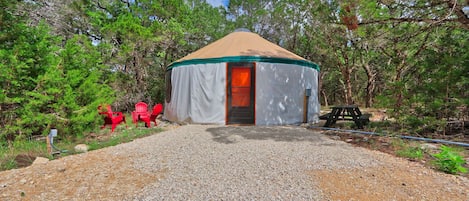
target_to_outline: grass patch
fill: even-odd
[[[132,128],[134,129],[130,129],[122,130],[119,134],[115,135],[111,135],[103,139],[95,139],[89,140],[85,143],[89,145],[89,150],[93,150],[100,149],[105,147],[114,146],[123,143],[129,142],[135,139],[140,138],[154,134],[163,131],[161,128]]]
[[[418,160],[423,159],[425,154],[424,150],[417,145],[414,145],[414,143],[397,138],[391,142],[392,146],[395,150],[395,154],[400,157],[407,158],[413,160]]]
[[[15,162],[14,157],[11,157],[5,156],[4,160],[3,158],[0,165],[1,170],[5,170],[14,169],[18,167],[16,161]]]
[[[106,127],[106,129],[98,130],[96,132],[78,136],[73,138],[69,137],[60,139],[60,132],[58,137],[54,139],[54,145],[62,150],[68,150],[64,153],[61,153],[59,157],[75,154],[74,147],[78,144],[87,144],[90,151],[129,142],[135,139],[140,138],[164,131],[159,127],[146,128],[140,125],[136,129],[134,124],[131,123],[131,121],[127,121],[127,128],[123,125],[119,125],[113,133],[110,132],[110,128]],[[45,137],[39,140],[31,140],[15,141],[11,143],[6,143],[0,144],[0,171],[24,167],[30,165],[36,157],[43,157],[53,159],[54,157],[49,154],[48,155]]]
[[[5,170],[23,167],[29,162],[33,163],[27,159],[33,160],[37,157],[49,157],[47,152],[46,143],[32,140],[28,140],[26,141],[16,141],[7,145],[2,145],[0,148],[0,170]]]
[[[424,156],[424,151],[421,149],[422,148],[409,146],[399,150],[396,150],[396,154],[397,156],[406,158],[410,159],[419,160],[423,158]]]

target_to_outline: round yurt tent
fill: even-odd
[[[319,66],[264,39],[258,35],[247,31],[236,31],[170,64],[166,73],[166,94],[164,114],[164,118],[170,121],[182,123],[235,124],[274,125],[296,124],[304,122],[317,122],[320,110],[320,105],[318,99],[318,80]]]

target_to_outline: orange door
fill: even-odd
[[[255,70],[255,63],[228,63],[228,82],[227,91],[228,89],[227,106],[227,124],[254,124],[254,105],[255,97],[254,99],[255,91]]]

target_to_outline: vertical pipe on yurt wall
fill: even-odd
[[[307,88],[309,89],[305,89],[304,101],[303,112],[303,123],[307,123],[308,121],[308,110],[309,98],[311,95],[311,89]]]

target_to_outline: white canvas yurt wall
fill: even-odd
[[[260,125],[281,125],[303,123],[305,108],[307,112],[307,122],[318,122],[320,106],[318,99],[318,75],[319,67],[315,64],[300,57],[264,39],[256,34],[248,32],[234,32],[219,40],[173,63],[168,67],[167,76],[167,90],[164,114],[165,119],[176,122],[188,123],[231,124],[234,115],[244,115],[245,113],[233,113],[233,108],[240,108],[234,102],[235,91],[239,91],[251,89],[250,101],[252,112],[253,124]],[[249,75],[248,87],[238,89],[233,85],[234,81],[229,79],[234,71],[230,70],[235,69],[253,69]],[[306,88],[312,92],[306,108],[304,104]]]
[[[308,102],[308,122],[317,122],[320,111],[317,92],[318,84],[318,74],[317,70],[311,68],[290,64],[268,63],[258,63],[256,70],[256,125],[273,125],[294,124],[303,122],[303,113],[305,89],[314,89]]]

